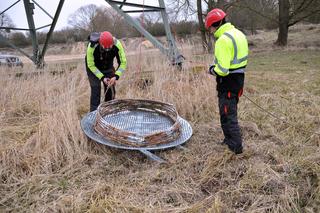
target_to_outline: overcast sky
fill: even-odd
[[[90,4],[94,4],[98,6],[109,6],[107,2],[103,0],[65,0],[63,7],[56,25],[56,29],[61,29],[68,26],[68,16],[73,13],[82,6]],[[7,11],[4,13],[10,16],[14,23],[16,27],[21,28],[28,28],[28,26],[24,7],[23,0],[19,2]],[[52,23],[52,19],[43,12],[39,7],[35,5],[34,16],[33,15],[36,28]],[[59,2],[59,0],[35,0],[36,4],[37,3],[44,9],[53,17]],[[158,0],[130,0],[126,2],[138,3],[148,5],[158,6]],[[0,11],[3,11],[18,0],[0,0],[1,2],[0,7]],[[49,27],[45,29],[49,30]],[[29,1],[32,2],[32,0]]]

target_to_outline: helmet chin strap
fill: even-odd
[[[220,20],[219,25],[216,27],[215,27],[217,31],[221,26],[222,24],[222,20]]]
[[[220,20],[220,22],[218,26],[216,27],[213,26],[213,23],[211,26],[214,28],[216,29],[213,31],[213,33],[217,31],[221,26],[222,24],[222,20]]]

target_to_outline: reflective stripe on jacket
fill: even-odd
[[[127,62],[125,54],[124,49],[120,41],[116,39],[116,43],[115,45],[118,49],[120,51],[118,51],[120,62],[119,66],[115,73],[115,74],[119,76],[119,77],[122,76],[123,73],[127,67]]]
[[[104,75],[99,70],[96,66],[94,60],[94,52],[96,48],[99,45],[97,44],[96,44],[92,47],[90,42],[89,42],[86,53],[86,59],[87,65],[91,72],[93,72],[94,75],[99,79],[101,79]]]
[[[247,65],[248,51],[248,43],[245,35],[241,31],[237,29],[230,23],[226,23],[217,29],[214,35],[217,39],[215,45],[215,71],[219,76],[226,76],[230,73],[245,73],[245,66]]]

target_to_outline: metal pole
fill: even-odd
[[[54,18],[43,8],[34,0],[32,0],[34,3],[35,4],[46,14],[52,19]]]
[[[0,29],[9,30],[20,30],[29,31],[29,29],[27,28],[22,28],[8,27],[0,27]]]
[[[31,39],[32,39],[33,53],[33,57],[32,61],[37,64],[39,51],[37,38],[36,34],[35,23],[34,25],[33,13],[34,5],[32,2],[31,4],[29,0],[23,0],[24,2],[25,9],[28,23],[29,27],[29,31]]]
[[[31,60],[33,61],[33,58],[30,56],[25,52],[21,49],[10,42],[3,36],[0,34],[0,41],[3,42],[4,42],[13,48],[17,50],[21,53],[27,57]]]
[[[165,29],[166,35],[168,42],[169,50],[169,54],[173,64],[181,65],[183,58],[183,57],[179,52],[174,39],[172,35],[168,19],[168,16],[166,12],[165,8],[165,4],[163,0],[159,0],[159,6],[165,9],[162,10],[161,9],[161,14],[163,21]]]
[[[155,38],[147,31],[142,27],[138,21],[132,18],[121,10],[113,1],[110,1],[106,0],[110,5],[113,8],[120,14],[121,14],[130,25],[134,27],[141,33],[156,47],[164,54],[167,55],[169,54],[168,50]]]
[[[60,0],[60,1],[57,8],[56,12],[54,16],[53,21],[50,28],[49,32],[47,33],[46,40],[45,42],[37,64],[38,68],[39,67],[43,66],[43,61],[45,53],[47,49],[48,43],[54,30],[55,26],[57,21],[62,8],[64,3],[64,0]]]
[[[121,4],[119,8],[122,9],[123,5],[122,3],[122,6]],[[127,2],[125,1],[127,0],[123,0],[123,3]]]
[[[0,15],[1,15],[11,8],[16,4],[21,1],[19,0],[17,1],[10,6],[6,9],[0,13]]]
[[[111,0],[104,0],[114,9],[122,16],[123,16],[128,23],[135,28],[142,34],[156,47],[164,54],[169,58],[172,64],[181,66],[184,58],[180,53],[176,45],[170,29],[168,18],[165,8],[165,4],[163,0],[159,0],[159,7],[144,5],[132,3],[127,3],[126,0],[123,0],[123,2]],[[130,17],[127,13],[142,12],[149,12],[159,11],[162,17],[168,43],[168,49],[146,30],[141,25],[138,21]],[[133,10],[123,11],[121,6],[129,6],[139,8],[144,8],[141,10]],[[146,10],[143,9],[147,8]]]

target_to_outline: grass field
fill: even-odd
[[[204,64],[209,64],[212,59],[212,55],[199,55],[199,47],[185,48],[183,53],[187,59],[183,71],[178,71],[166,64],[166,60],[156,51],[147,55],[133,54],[128,57],[128,70],[119,81],[117,87],[117,98],[139,98],[159,100],[174,104],[181,116],[190,122],[194,133],[192,137],[184,146],[186,150],[176,149],[158,151],[154,153],[167,160],[167,164],[159,164],[148,159],[139,152],[112,149],[87,139],[80,127],[80,120],[89,110],[89,86],[82,60],[70,63],[63,63],[56,66],[53,62],[41,73],[30,65],[18,71],[24,74],[16,76],[12,69],[0,68],[0,212],[298,212],[320,212],[320,194],[320,61],[319,36],[313,36],[320,30],[318,26],[312,30],[313,45],[308,41],[306,45],[300,40],[283,49],[272,47],[271,39],[263,39],[267,34],[260,34],[249,38],[255,45],[252,49],[247,70],[244,96],[239,101],[239,119],[245,147],[243,154],[235,156],[218,143],[224,139],[219,120],[214,78],[206,74]],[[292,33],[290,39],[306,36],[298,31]],[[145,87],[141,83],[144,78],[150,79],[151,84]]]

